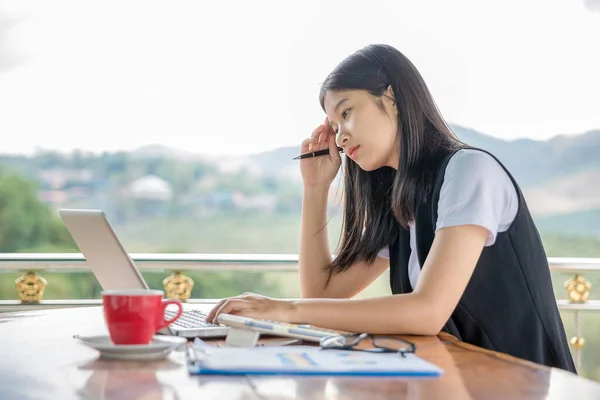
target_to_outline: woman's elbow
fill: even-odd
[[[435,301],[431,301],[431,299],[421,298],[423,314],[428,317],[421,319],[419,329],[419,334],[432,336],[437,335],[440,333],[447,322],[450,316],[445,306]]]
[[[430,312],[431,317],[425,327],[429,335],[438,335],[442,330],[446,324],[451,315],[451,312],[446,311],[446,307],[438,305],[437,307],[433,305],[431,313]]]
[[[430,336],[434,336],[439,334],[443,328],[443,327],[445,323],[441,323],[433,318],[430,318],[421,328],[421,334],[423,335]]]

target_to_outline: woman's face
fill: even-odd
[[[365,171],[372,171],[385,166],[397,168],[399,160],[399,144],[397,138],[397,111],[391,90],[387,90],[384,96],[378,98],[363,90],[328,91],[324,100],[325,110],[332,128],[336,134],[336,140],[339,146],[344,147],[344,153]],[[383,101],[385,112],[379,106],[378,101]]]

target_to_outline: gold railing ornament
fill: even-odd
[[[47,280],[40,276],[36,275],[34,271],[29,271],[24,275],[15,280],[15,285],[18,292],[19,298],[22,303],[39,303],[43,297],[45,288],[47,287]]]
[[[585,303],[588,299],[590,292],[591,287],[591,283],[581,276],[577,275],[567,281],[566,281],[564,285],[568,292],[569,300],[572,303]]]
[[[570,339],[570,344],[574,346],[577,350],[581,350],[583,347],[585,343],[585,339],[583,337],[579,337],[575,336]]]
[[[183,302],[187,301],[190,297],[194,285],[194,281],[189,277],[183,274],[179,271],[176,271],[168,277],[163,280],[163,285],[165,290],[165,294],[167,298],[173,299],[177,299]]]
[[[582,356],[582,349],[585,343],[585,339],[583,338],[581,333],[582,329],[580,319],[580,312],[575,310],[574,315],[574,322],[575,336],[572,337],[569,342],[575,349],[574,354],[574,362],[577,370],[580,370],[581,366]]]
[[[592,284],[578,274],[566,281],[564,285],[567,290],[570,303],[586,303],[589,297]],[[581,332],[582,330],[579,311],[574,311],[574,324],[575,334],[569,341],[571,345],[575,348],[574,355],[574,359],[575,365],[578,370],[581,368],[582,350],[586,341],[582,336]]]

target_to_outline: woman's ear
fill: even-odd
[[[385,96],[391,99],[393,107],[397,106],[396,105],[396,101],[395,98],[391,85],[388,85],[388,86],[385,91]]]

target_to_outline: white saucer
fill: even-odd
[[[146,345],[115,345],[107,335],[95,336],[87,336],[75,335],[72,337],[81,343],[99,351],[101,358],[116,360],[157,360],[165,358],[173,349],[187,342],[187,339],[183,337],[155,335],[150,343]]]

